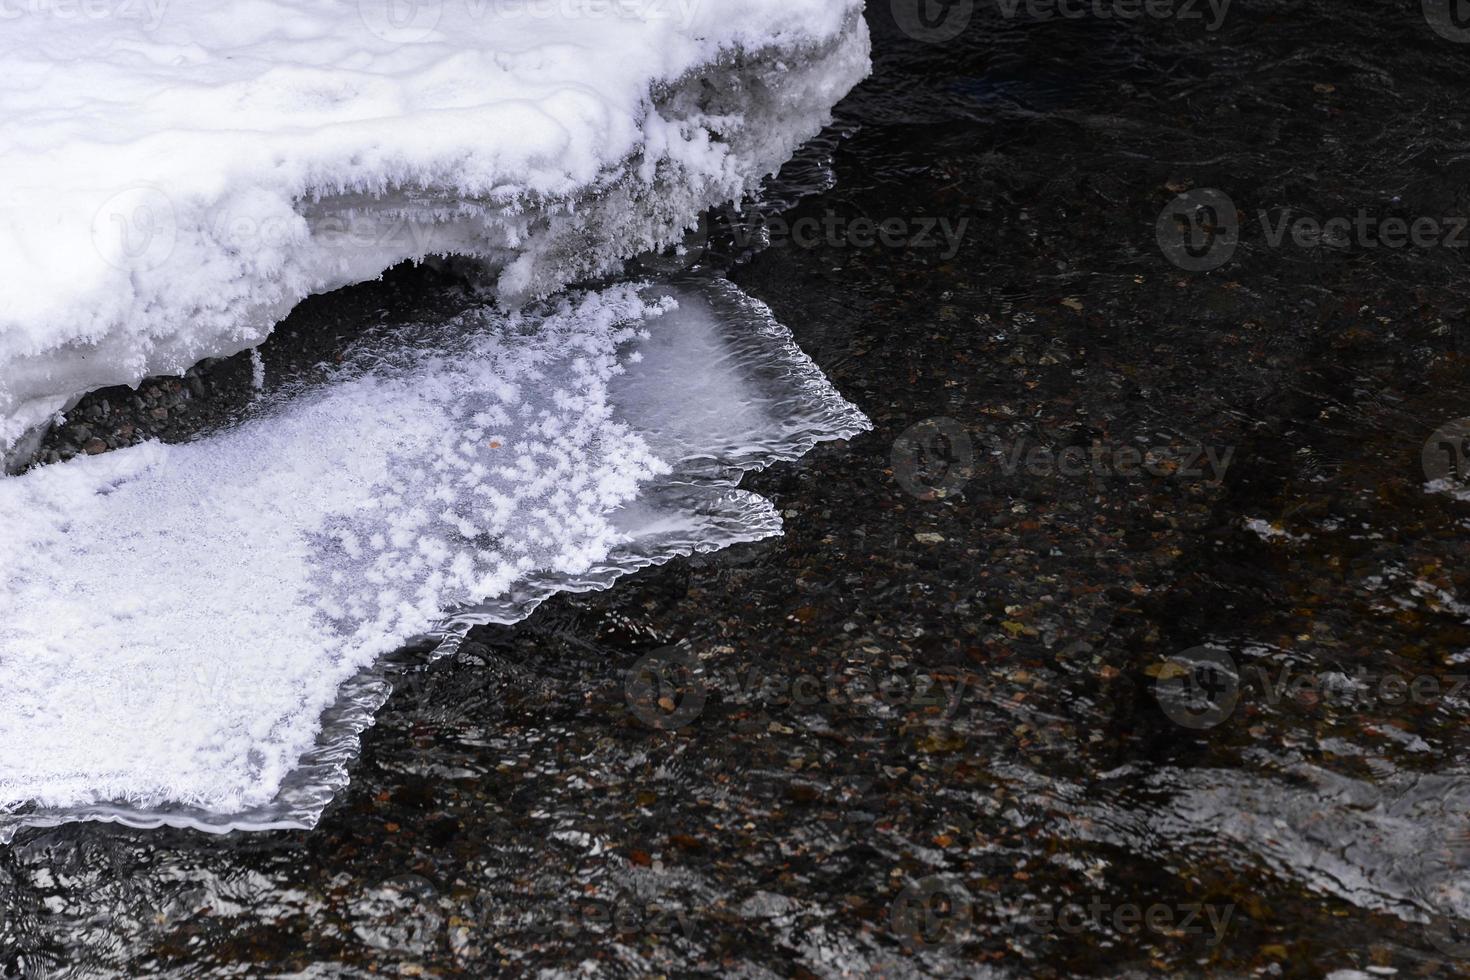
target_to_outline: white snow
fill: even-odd
[[[861,0],[358,0],[13,0],[0,6],[0,391],[0,457],[86,390],[184,370],[201,359],[256,346],[289,308],[308,294],[371,278],[400,261],[449,252],[479,256],[497,270],[504,300],[546,296],[572,280],[612,272],[618,260],[671,241],[707,206],[738,197],[827,122],[830,108],[868,69]]]
[[[0,836],[21,824],[87,817],[219,826],[309,825],[329,797],[356,730],[323,730],[324,715],[374,660],[461,609],[460,622],[523,618],[551,589],[604,586],[622,572],[690,550],[768,535],[780,528],[769,503],[731,489],[742,472],[867,428],[861,414],[841,400],[765,309],[723,283],[696,292],[622,286],[563,299],[538,312],[505,314],[480,305],[447,322],[373,328],[324,384],[289,384],[261,397],[247,422],[185,445],[150,444],[1,478],[0,482],[0,814]],[[323,774],[285,803],[277,799],[291,773],[314,751],[330,757]]]

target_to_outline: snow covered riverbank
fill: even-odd
[[[451,253],[481,257],[498,273],[499,293],[510,304],[550,294],[570,281],[613,272],[623,259],[677,239],[705,207],[739,197],[828,121],[830,108],[868,69],[867,35],[857,0],[683,0],[437,1],[400,8],[371,0],[273,0],[250,5],[203,0],[135,17],[63,18],[44,6],[6,22],[0,49],[8,80],[0,94],[0,403],[0,455],[16,456],[19,442],[88,390],[184,370],[201,359],[255,346],[293,305],[309,294],[368,279],[401,260]]]
[[[781,523],[766,500],[732,489],[742,474],[867,428],[761,306],[718,281],[677,292],[635,283],[543,301],[569,284],[622,271],[625,260],[678,241],[706,208],[745,196],[830,121],[832,107],[868,70],[868,35],[855,0],[640,0],[636,2],[468,0],[401,5],[333,0],[202,1],[147,17],[65,18],[40,5],[5,24],[0,59],[11,77],[0,96],[0,454],[21,461],[38,433],[88,391],[188,369],[202,359],[256,347],[303,297],[369,279],[405,260],[452,254],[482,261],[494,285],[449,320],[429,315],[395,327],[368,321],[341,365],[278,387],[239,422],[183,445],[144,444],[0,479],[0,838],[22,825],[92,818],[219,828],[310,825],[344,781],[356,739],[387,691],[370,673],[380,657],[427,633],[446,641],[469,621],[517,622],[554,591],[594,589],[647,564],[777,533]]]

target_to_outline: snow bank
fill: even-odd
[[[609,272],[620,259],[669,243],[705,207],[738,197],[826,123],[830,108],[868,69],[861,0],[115,0],[84,3],[20,0],[0,10],[0,456],[88,389],[182,371],[203,358],[252,347],[301,297],[375,276],[398,261],[451,252],[482,257],[498,272],[500,292],[511,303],[548,295],[568,282]]]
[[[520,620],[551,592],[604,587],[625,572],[675,556],[779,533],[780,522],[767,501],[732,488],[743,473],[868,428],[760,305],[722,283],[674,295],[626,286],[566,299],[538,313],[503,314],[479,307],[445,322],[378,328],[360,341],[327,383],[264,400],[246,423],[186,445],[144,445],[0,480],[0,754],[0,838],[22,825],[91,818],[207,828],[309,826],[342,783],[357,737],[387,693],[380,675],[365,674],[382,655],[419,636],[454,637],[474,622]]]

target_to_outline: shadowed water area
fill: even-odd
[[[765,304],[876,430],[744,479],[783,514],[785,536],[646,570],[604,592],[554,597],[520,626],[476,628],[450,658],[406,650],[387,674],[395,686],[340,794],[314,831],[219,836],[90,825],[22,831],[0,855],[0,971],[11,976],[473,976],[593,970],[611,975],[1320,975],[1379,967],[1405,976],[1470,974],[1470,570],[1470,500],[1459,499],[1463,431],[1441,428],[1470,413],[1470,232],[1470,141],[1462,99],[1470,48],[1432,30],[1419,3],[1236,2],[1220,21],[1201,3],[1198,18],[1038,18],[981,1],[958,39],[926,44],[895,28],[887,2],[872,4],[876,73],[839,108],[838,123],[742,214],[716,214],[693,274],[723,273]],[[58,459],[89,444],[187,436],[253,398],[248,355],[133,394],[97,393],[47,443]],[[267,379],[327,357],[360,326],[451,307],[468,287],[452,269],[417,268],[303,304],[262,351]],[[1436,238],[1391,248],[1389,219],[1436,221]],[[1208,190],[1210,211],[1159,218],[1179,195]],[[1232,207],[1240,230],[1233,255],[1213,251]],[[1170,262],[1159,232],[1192,260]]]

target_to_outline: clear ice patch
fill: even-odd
[[[89,819],[216,830],[311,827],[348,778],[360,735],[390,692],[383,655],[427,637],[445,653],[476,623],[516,623],[556,592],[596,590],[642,567],[780,533],[780,519],[767,500],[736,488],[742,475],[869,428],[863,415],[839,395],[765,308],[724,280],[671,286],[627,285],[572,295],[514,315],[479,305],[445,319],[370,328],[323,378],[279,385],[234,426],[179,446],[152,443],[0,480],[0,838],[21,828]]]

